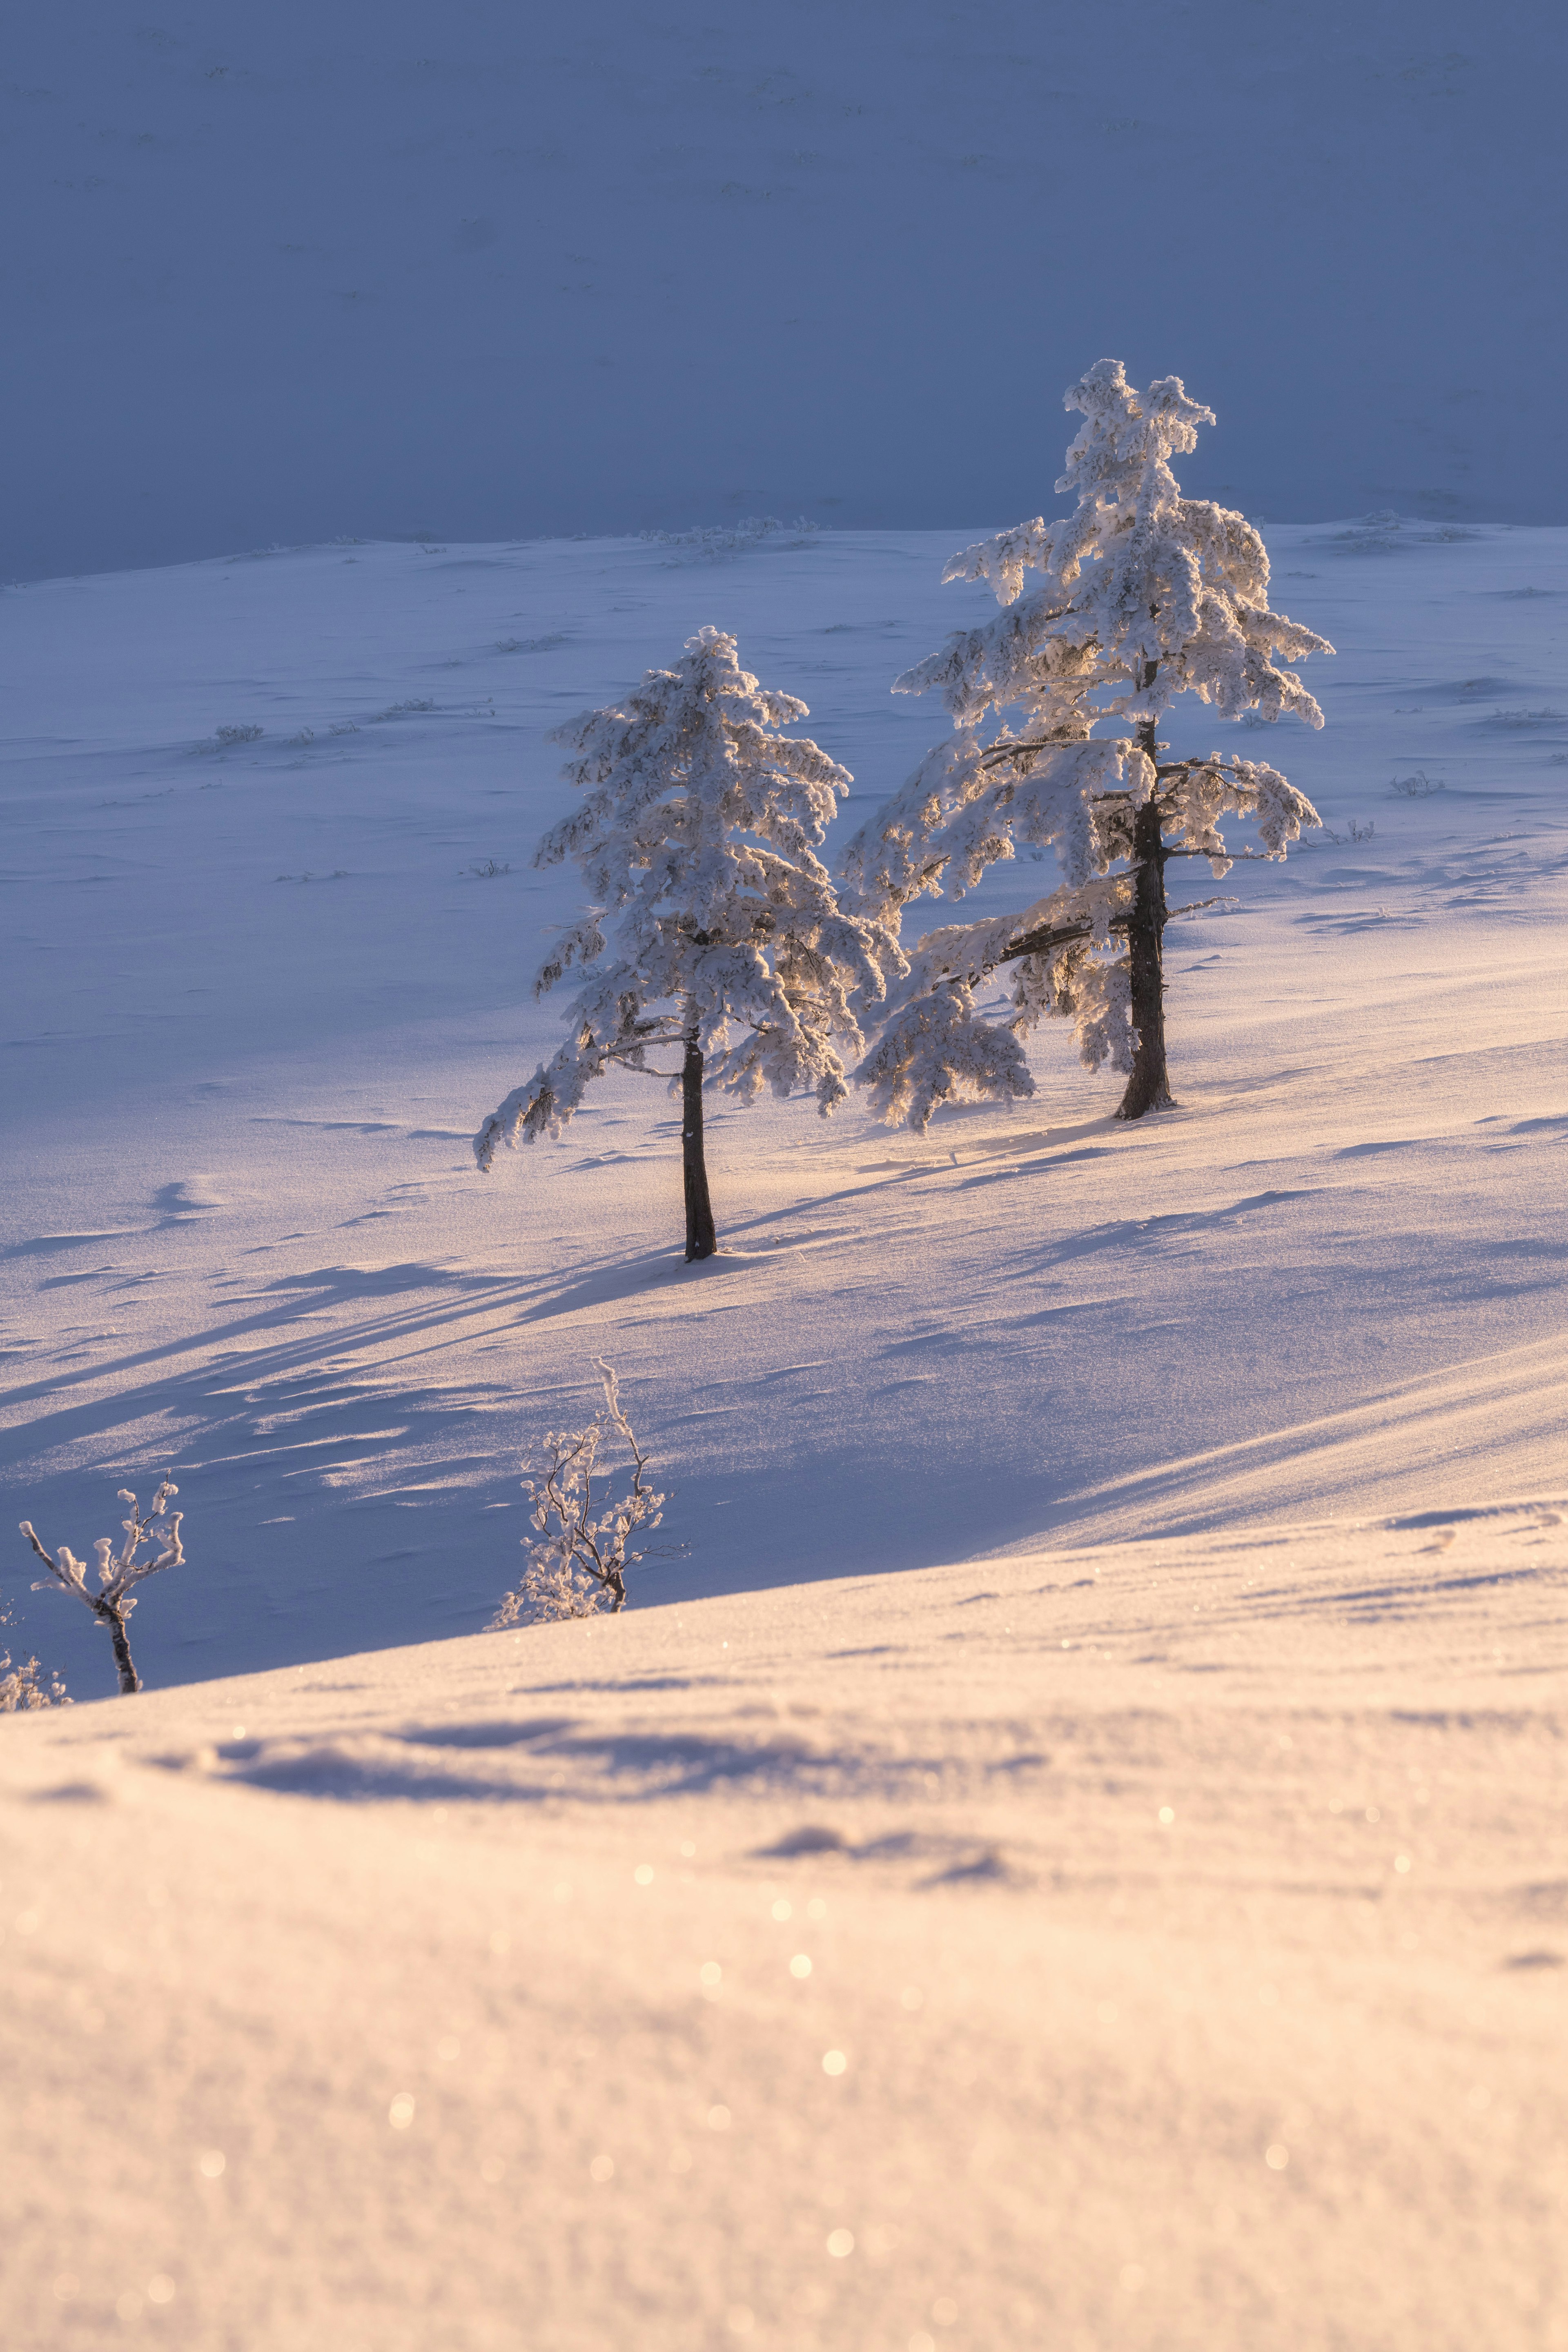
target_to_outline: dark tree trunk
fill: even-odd
[[[1132,856],[1136,877],[1134,901],[1128,926],[1132,1021],[1137,1038],[1131,1072],[1117,1116],[1130,1121],[1174,1104],[1168,1084],[1163,1018],[1163,938],[1167,915],[1162,814],[1157,799],[1152,797],[1135,812]],[[1141,725],[1140,739],[1152,764],[1155,761],[1154,721]]]
[[[138,1694],[143,1686],[132,1662],[123,1619],[112,1611],[105,1611],[104,1615],[110,1630],[115,1660],[119,1674],[121,1695]]]
[[[688,1261],[707,1258],[716,1252],[716,1233],[710,1198],[704,1154],[702,1087],[703,1058],[694,1021],[686,1030],[682,1081],[682,1139],[686,1225],[686,1255]]]

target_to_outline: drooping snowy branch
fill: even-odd
[[[959,981],[942,991],[919,996],[891,1014],[856,1075],[858,1082],[868,1088],[872,1113],[888,1123],[902,1123],[922,1132],[935,1110],[944,1105],[991,1098],[1007,1103],[1034,1093],[1034,1083],[1022,1047],[1008,1027],[984,1021],[975,1011],[973,990]]]

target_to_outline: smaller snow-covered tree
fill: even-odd
[[[99,1590],[93,1591],[87,1582],[87,1566],[62,1545],[57,1557],[46,1549],[28,1520],[19,1522],[20,1528],[58,1587],[80,1600],[110,1633],[121,1695],[136,1694],[143,1687],[132,1659],[127,1634],[127,1622],[138,1602],[132,1588],[155,1573],[182,1563],[184,1558],[180,1533],[183,1514],[168,1508],[179,1490],[166,1475],[145,1514],[132,1491],[120,1489],[119,1499],[130,1507],[121,1524],[125,1539],[117,1554],[110,1537],[95,1540]],[[50,1590],[48,1583],[41,1580],[31,1589],[37,1591]]]
[[[849,846],[844,864],[861,911],[887,921],[922,892],[959,898],[1020,843],[1053,849],[1064,877],[1061,887],[1014,915],[928,932],[892,998],[880,1037],[857,1074],[880,1116],[922,1127],[942,1100],[1028,1095],[1034,1087],[1018,1038],[1046,1013],[1074,1018],[1083,1063],[1128,1073],[1119,1116],[1131,1120],[1169,1105],[1163,1011],[1164,867],[1173,857],[1205,856],[1220,877],[1237,855],[1280,858],[1317,812],[1271,765],[1222,753],[1170,759],[1157,737],[1160,717],[1187,691],[1225,718],[1297,716],[1317,729],[1322,713],[1285,661],[1333,649],[1311,631],[1268,609],[1269,562],[1260,535],[1240,514],[1182,496],[1170,463],[1214,417],[1172,376],[1136,392],[1118,362],[1100,360],[1065,397],[1084,417],[1057,488],[1077,493],[1077,512],[1060,523],[1029,520],[956,554],[943,577],[988,582],[1004,610],[899,678],[896,691],[940,690],[955,727]],[[1013,1018],[1001,1028],[979,1019],[973,992],[991,972],[1014,964]],[[1220,825],[1228,815],[1253,821],[1260,850],[1228,851]]]
[[[816,848],[851,778],[811,740],[777,731],[808,715],[801,700],[763,688],[739,666],[734,638],[704,627],[673,669],[650,671],[622,706],[588,712],[554,733],[578,754],[564,771],[584,799],[542,842],[536,865],[574,861],[594,901],[584,919],[563,934],[536,977],[535,994],[544,995],[575,965],[586,983],[570,1007],[568,1041],[486,1119],[473,1145],[480,1168],[488,1171],[500,1146],[561,1133],[592,1081],[614,1067],[653,1073],[681,1091],[687,1258],[707,1258],[717,1246],[703,1150],[704,1081],[748,1102],[766,1085],[779,1097],[812,1089],[825,1116],[847,1097],[846,1068],[838,1049],[865,1050],[856,1009],[884,995],[886,972],[904,968],[893,934],[881,921],[845,913]],[[649,1062],[661,1047],[680,1055],[675,1070]]]
[[[637,1529],[659,1526],[665,1496],[647,1484],[648,1461],[620,1403],[616,1373],[607,1360],[595,1359],[605,1391],[605,1404],[584,1429],[546,1433],[542,1441],[547,1461],[521,1482],[531,1504],[532,1535],[521,1538],[528,1559],[519,1587],[504,1595],[491,1630],[501,1630],[521,1622],[580,1617],[625,1607],[626,1570],[645,1555],[628,1547]],[[613,1501],[595,1494],[594,1481],[608,1479],[600,1466],[600,1453],[618,1436],[631,1457],[631,1485]]]

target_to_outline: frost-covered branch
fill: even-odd
[[[184,1515],[168,1507],[179,1490],[166,1475],[145,1513],[133,1492],[120,1489],[119,1499],[129,1506],[129,1514],[121,1523],[124,1540],[117,1553],[111,1538],[100,1538],[94,1543],[98,1590],[89,1585],[87,1565],[62,1545],[56,1555],[46,1549],[29,1520],[20,1521],[19,1528],[58,1587],[79,1599],[110,1633],[121,1695],[136,1694],[142,1686],[132,1662],[126,1633],[127,1621],[138,1603],[133,1588],[152,1576],[184,1560],[180,1531]],[[51,1589],[45,1580],[32,1587],[36,1592]]]
[[[38,1711],[71,1704],[65,1684],[57,1672],[47,1675],[36,1654],[16,1664],[8,1648],[0,1647],[0,1714]],[[0,1629],[13,1622],[11,1609],[0,1604]]]
[[[500,1631],[521,1622],[577,1617],[620,1610],[626,1601],[626,1570],[645,1555],[628,1547],[638,1528],[660,1525],[665,1495],[653,1491],[647,1480],[648,1460],[620,1402],[617,1376],[605,1359],[595,1359],[605,1392],[605,1404],[584,1429],[544,1433],[545,1464],[522,1480],[535,1533],[522,1539],[527,1559],[520,1586],[504,1596],[491,1629]],[[631,1484],[614,1500],[605,1501],[595,1492],[602,1449],[617,1437],[631,1456]]]

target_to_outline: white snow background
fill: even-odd
[[[1173,1113],[1128,1129],[1047,1026],[1031,1105],[942,1115],[923,1139],[795,1104],[712,1115],[709,1154],[723,1255],[684,1265],[673,1106],[650,1079],[608,1086],[564,1141],[477,1175],[467,1139],[557,1034],[526,984],[571,883],[527,861],[568,794],[543,732],[718,623],[857,779],[845,836],[942,730],[935,704],[887,698],[889,679],[988,604],[937,582],[957,534],[774,534],[731,552],[655,541],[327,547],[11,589],[4,596],[5,1495],[52,1545],[110,1531],[113,1489],[175,1468],[190,1560],[147,1588],[132,1628],[147,1697],[0,1726],[7,2101],[27,2163],[6,2189],[7,2344],[35,2348],[146,2332],[184,2347],[803,2347],[806,2348],[1564,2346],[1563,1707],[1565,895],[1567,532],[1377,522],[1269,530],[1277,604],[1339,646],[1310,677],[1329,722],[1258,746],[1317,802],[1331,830],[1168,936]],[[592,1406],[595,1352],[613,1358],[687,1555],[645,1567],[624,1622],[480,1634],[517,1564],[527,1438]],[[110,1687],[108,1647],[12,1539],[1,1587],[80,1699]],[[973,911],[1020,896],[1004,866]]]

